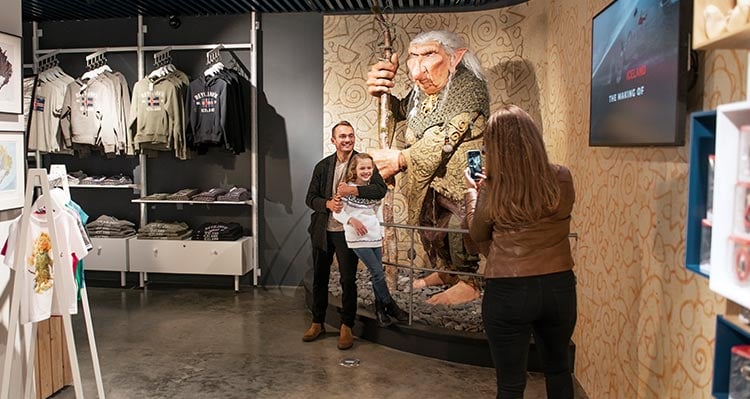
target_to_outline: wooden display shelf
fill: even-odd
[[[735,328],[744,332],[744,334],[748,336],[750,341],[750,325],[746,324],[740,320],[739,315],[731,314],[727,314],[723,316],[726,321],[732,324]]]
[[[745,332],[750,338],[750,325],[744,323],[740,321],[739,316],[742,306],[731,300],[727,300],[724,315],[723,315],[726,320],[733,323],[739,328],[745,331]]]
[[[750,22],[745,23],[741,28],[730,31],[726,31],[714,38],[709,39],[706,35],[705,30],[704,11],[706,6],[710,4],[714,5],[719,8],[724,15],[728,15],[734,5],[735,2],[730,0],[695,0],[693,8],[693,28],[692,45],[694,50],[733,49],[746,49],[750,48]]]
[[[742,30],[732,32],[728,32],[718,37],[701,42],[693,41],[693,48],[697,50],[729,49],[745,49],[750,48],[750,25],[746,25]]]

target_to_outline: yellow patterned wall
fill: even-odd
[[[492,110],[505,103],[516,103],[527,109],[542,124],[551,160],[570,166],[578,189],[573,228],[580,236],[575,252],[579,289],[579,320],[573,340],[577,343],[576,376],[591,398],[710,398],[716,314],[724,311],[724,300],[709,290],[708,281],[684,269],[687,183],[687,147],[637,148],[590,148],[588,144],[591,19],[610,0],[532,0],[524,4],[500,10],[444,14],[402,14],[395,16],[397,49],[402,56],[409,39],[423,30],[448,29],[464,35],[488,72]],[[343,118],[352,121],[358,133],[358,151],[378,146],[375,132],[376,100],[367,95],[363,84],[368,66],[374,61],[379,41],[371,16],[328,16],[324,18],[324,119],[327,127]],[[696,101],[696,109],[712,109],[720,104],[745,99],[746,52],[718,51],[706,53],[701,66],[704,70],[703,93]],[[408,89],[403,65],[396,95],[403,95]],[[327,129],[322,132],[327,154],[333,151]]]
[[[481,62],[487,75],[492,110],[505,103],[515,103],[527,109],[542,124],[540,99],[545,97],[539,92],[543,86],[545,63],[545,21],[544,8],[535,3],[503,11],[441,14],[399,14],[394,17],[394,51],[398,52],[401,60],[405,60],[408,43],[418,33],[429,30],[444,29],[459,33],[470,43],[472,49]],[[342,119],[353,123],[357,136],[356,150],[363,151],[378,147],[377,128],[377,99],[367,94],[365,84],[367,70],[377,59],[382,39],[371,15],[355,16],[329,16],[324,18],[324,130],[322,135],[325,153],[330,155],[335,149],[330,141],[330,127]],[[394,205],[394,222],[401,223],[406,219],[405,198],[398,192],[404,180],[398,179]],[[410,89],[404,62],[401,62],[400,73],[397,77],[395,94],[402,98]],[[401,229],[398,233],[399,256],[394,261],[406,262],[406,253],[409,248],[409,236],[407,231]],[[424,264],[426,256],[418,245],[417,250],[418,259]],[[535,29],[536,35],[526,36],[521,32]],[[403,140],[396,140],[396,147],[402,148]]]

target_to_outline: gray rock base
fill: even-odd
[[[425,302],[432,296],[445,290],[449,286],[441,286],[437,287],[429,287],[419,290],[413,290],[413,322],[457,331],[483,333],[484,329],[481,314],[482,294],[478,299],[464,304],[454,305],[432,305]],[[358,306],[374,312],[375,300],[369,273],[366,269],[360,268],[357,273]],[[410,284],[410,280],[406,271],[399,271],[398,282],[398,290],[390,294],[403,310],[408,311]],[[340,298],[342,292],[339,282],[340,275],[337,269],[332,269],[329,284],[329,290],[332,295]],[[422,276],[414,276],[415,279]]]

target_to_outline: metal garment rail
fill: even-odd
[[[33,34],[32,41],[33,68],[35,74],[38,57],[46,54],[55,52],[59,54],[85,54],[99,51],[110,52],[135,52],[137,56],[139,79],[145,75],[144,58],[145,52],[160,51],[170,46],[172,51],[178,51],[213,50],[222,45],[222,50],[229,52],[233,58],[239,61],[232,50],[251,50],[250,74],[251,94],[250,112],[251,116],[251,187],[251,200],[254,205],[252,209],[252,243],[253,251],[252,260],[253,278],[252,282],[254,286],[258,284],[260,273],[258,257],[258,216],[257,212],[258,196],[258,169],[257,136],[258,132],[257,117],[257,88],[258,84],[257,73],[257,32],[260,28],[260,17],[256,12],[252,12],[249,30],[250,42],[240,43],[229,43],[180,45],[145,45],[145,35],[147,31],[147,27],[144,23],[142,14],[137,16],[137,46],[92,47],[78,48],[39,49],[39,39],[41,35],[37,22],[32,23]],[[140,188],[142,196],[148,194],[147,183],[147,157],[143,154],[139,154]],[[140,225],[144,226],[148,222],[147,205],[143,202],[140,206]],[[138,280],[142,288],[147,278],[147,273],[141,273]],[[40,154],[37,150],[36,155],[37,167],[42,167]],[[235,276],[235,290],[238,290],[239,278]]]
[[[147,46],[143,45],[131,46],[97,47],[75,48],[47,49],[37,49],[35,54],[40,55],[50,53],[56,51],[61,54],[91,53],[96,51],[113,52],[121,52],[158,51],[162,50],[166,47],[171,47],[173,51],[184,50],[211,50],[221,45],[226,49],[246,49],[251,50],[255,47],[252,43],[222,44],[193,45],[169,45],[169,44],[154,46]]]
[[[477,273],[454,271],[423,267],[414,266],[414,262],[416,258],[415,239],[414,235],[415,231],[424,231],[454,233],[468,234],[469,230],[465,229],[445,228],[389,223],[380,223],[384,227],[392,227],[392,228],[409,230],[410,238],[410,245],[407,254],[409,260],[409,264],[402,264],[383,260],[382,264],[409,270],[409,326],[413,321],[413,314],[412,316],[414,290],[413,286],[414,276],[414,271],[438,272],[447,274],[474,277],[484,279],[483,275]],[[578,241],[578,233],[569,233],[568,238],[573,238],[577,244]]]

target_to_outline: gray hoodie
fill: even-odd
[[[118,124],[117,120],[118,112],[117,98],[113,95],[116,91],[111,80],[104,77],[92,79],[85,83],[79,80],[74,81],[68,85],[62,107],[61,124],[63,138],[66,146],[70,147],[73,143],[97,146],[101,144],[107,154],[117,152],[118,144],[116,129]]]

